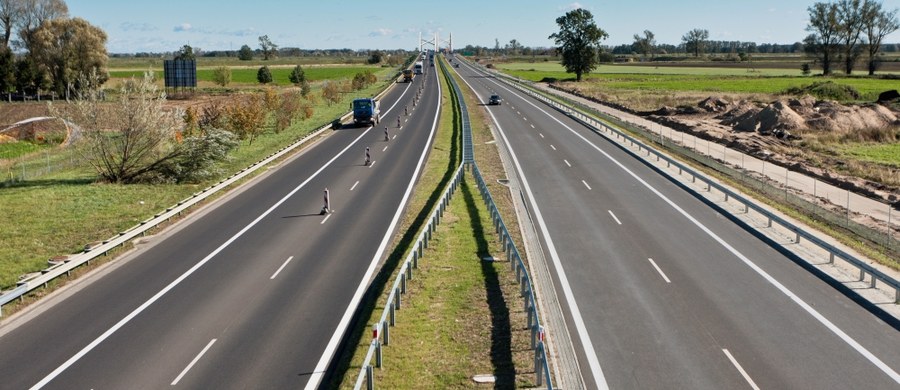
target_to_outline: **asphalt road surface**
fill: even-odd
[[[705,389],[847,389],[851,388],[900,389],[900,334],[896,320],[879,318],[722,215],[626,152],[571,119],[464,63],[457,70],[484,103],[493,92],[504,98],[503,104],[485,107],[513,157],[561,301],[585,381],[589,388],[641,389],[662,388]]]
[[[111,389],[189,388],[193,389],[312,388],[320,381],[353,312],[388,243],[429,150],[437,120],[440,98],[434,68],[428,68],[429,75],[416,77],[412,84],[398,84],[381,100],[382,124],[372,127],[338,129],[317,144],[191,220],[153,240],[149,246],[96,279],[45,303],[0,329],[0,388]],[[333,214],[320,215],[324,188],[329,189]],[[365,147],[369,146],[374,163],[364,166]],[[412,103],[421,85],[425,87],[415,109]],[[389,126],[390,141],[384,141],[384,125]],[[402,128],[397,128],[397,116],[401,116]]]

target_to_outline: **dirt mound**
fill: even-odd
[[[783,99],[772,102],[764,106],[759,106],[753,103],[744,101],[733,104],[716,104],[715,107],[734,107],[715,118],[723,125],[730,126],[736,131],[770,134],[782,131],[797,131],[814,130],[839,132],[843,133],[885,128],[899,123],[897,115],[888,108],[878,104],[858,106],[846,106],[830,101],[818,101],[809,95],[798,99]],[[710,104],[708,99],[701,102],[701,106]]]
[[[699,103],[698,107],[708,112],[720,112],[727,111],[731,105],[729,102],[719,97],[708,97]]]

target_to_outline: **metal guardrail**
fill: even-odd
[[[531,345],[535,352],[535,365],[536,385],[541,386],[544,378],[547,378],[547,388],[553,390],[544,341],[544,331],[540,323],[536,300],[530,277],[518,251],[514,244],[474,160],[471,129],[467,111],[460,89],[446,67],[441,66],[443,73],[454,89],[463,119],[463,162],[457,170],[452,181],[442,195],[439,206],[432,213],[427,226],[419,235],[413,246],[414,250],[405,259],[386,299],[386,304],[378,321],[373,327],[372,341],[362,363],[361,368],[354,385],[354,390],[360,390],[365,382],[367,390],[374,390],[374,368],[381,368],[383,364],[382,347],[390,344],[390,327],[394,326],[396,321],[396,311],[402,307],[401,295],[406,293],[407,280],[413,279],[413,269],[418,268],[418,262],[421,258],[452,197],[465,175],[466,167],[471,165],[472,171],[483,199],[490,210],[493,223],[506,252],[517,280],[521,285],[521,293],[528,316],[528,325],[532,332]],[[375,365],[371,364],[374,357]]]
[[[691,176],[692,181],[700,180],[707,185],[707,192],[714,188],[725,195],[725,200],[733,199],[743,205],[745,213],[752,210],[767,218],[767,226],[771,227],[773,221],[795,234],[795,243],[799,243],[802,238],[814,244],[829,253],[829,264],[837,258],[841,259],[860,270],[859,281],[863,281],[867,273],[871,277],[870,287],[874,288],[879,281],[892,287],[895,291],[895,303],[900,305],[900,282],[878,270],[856,257],[826,242],[802,228],[784,219],[765,209],[749,199],[714,182],[701,173],[667,156],[624,132],[614,128],[579,110],[551,99],[527,86],[528,82],[520,79],[494,72],[489,73],[501,76],[499,79],[555,109],[569,116],[602,135],[607,132],[637,147],[639,152],[643,151],[656,157],[657,161],[661,160],[666,162],[667,166],[678,168],[680,174],[687,174]],[[570,104],[588,112],[596,112],[590,108],[577,103],[566,100]]]
[[[465,164],[461,164],[457,169],[453,179],[443,193],[438,206],[432,213],[426,227],[419,235],[413,246],[414,250],[408,254],[401,266],[397,276],[393,283],[384,308],[378,322],[374,325],[371,343],[362,364],[361,369],[354,386],[356,390],[362,389],[363,381],[367,384],[367,389],[374,389],[374,367],[381,368],[383,363],[382,347],[390,344],[390,328],[396,324],[396,312],[402,308],[402,296],[407,290],[407,281],[414,278],[413,269],[418,268],[418,263],[428,246],[433,234],[440,223],[444,213],[463,178]],[[371,365],[373,356],[375,360],[375,366]]]
[[[126,243],[149,230],[179,215],[187,209],[273,161],[292,151],[309,140],[318,136],[323,132],[331,128],[330,122],[290,145],[279,150],[222,180],[178,202],[164,211],[156,214],[151,218],[145,220],[130,228],[125,230],[95,246],[87,245],[82,253],[68,255],[62,260],[31,277],[18,281],[15,289],[4,292],[0,297],[0,316],[2,316],[2,306],[21,298],[32,290],[42,287],[46,287],[49,282],[64,274],[69,275],[73,269],[85,264],[98,257],[106,255],[109,251]],[[379,99],[392,89],[395,83],[391,82],[374,98]],[[353,113],[349,112],[340,117],[341,121],[347,120]]]
[[[537,386],[543,386],[543,379],[547,378],[547,389],[553,389],[550,373],[550,369],[544,344],[545,338],[544,330],[541,324],[532,282],[518,249],[515,245],[481,174],[476,164],[472,164],[472,172],[476,179],[483,200],[490,211],[495,230],[500,235],[501,243],[504,247],[512,271],[516,273],[516,280],[521,285],[520,293],[524,301],[524,309],[527,313],[528,327],[531,332],[531,348],[535,350],[534,365]]]
[[[553,389],[549,364],[544,343],[544,330],[541,324],[531,278],[517,248],[513,242],[505,224],[481,174],[474,159],[474,152],[472,142],[472,133],[466,104],[461,90],[458,84],[446,68],[444,70],[456,94],[463,117],[462,123],[464,140],[468,137],[468,146],[464,141],[464,162],[468,152],[473,174],[486,206],[490,209],[491,217],[497,233],[500,237],[512,269],[516,274],[516,279],[521,287],[521,294],[524,300],[524,307],[527,312],[528,326],[531,331],[531,347],[535,350],[534,365],[537,386],[542,386],[545,377],[548,389]]]

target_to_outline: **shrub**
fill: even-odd
[[[271,72],[267,66],[262,66],[264,67],[259,68],[257,75],[257,79],[259,83],[263,84],[267,84],[273,82],[273,77]]]
[[[212,78],[214,83],[223,87],[225,87],[231,82],[232,78],[232,74],[231,69],[225,66],[221,66],[216,68],[213,72]]]
[[[322,97],[331,105],[340,101],[341,99],[340,95],[341,89],[339,83],[333,81],[325,82],[325,83],[322,89]]]
[[[788,88],[783,94],[802,96],[808,94],[813,96],[821,100],[825,100],[848,101],[860,99],[860,92],[851,86],[839,84],[832,81],[818,81],[806,86]]]
[[[296,65],[289,76],[289,80],[295,85],[299,86],[306,82],[306,78],[304,70],[302,69],[300,65]]]

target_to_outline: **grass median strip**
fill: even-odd
[[[495,377],[494,388],[531,387],[533,379],[533,352],[530,348],[530,337],[514,274],[509,269],[509,263],[481,260],[489,256],[505,259],[498,238],[491,228],[490,216],[481,200],[474,182],[468,176],[454,196],[430,244],[408,284],[402,307],[397,313],[396,326],[391,328],[391,344],[384,347],[384,367],[375,371],[375,387],[380,388],[467,388],[474,387],[473,376],[487,374]],[[453,102],[449,86],[441,79],[444,94],[440,127],[429,159],[410,206],[410,211],[400,230],[408,232],[396,241],[395,249],[386,261],[384,269],[374,282],[372,290],[380,295],[360,313],[359,325],[348,342],[347,358],[339,366],[333,387],[352,389],[371,341],[371,330],[385,306],[386,289],[394,279],[399,262],[405,256],[460,161],[460,114]]]

